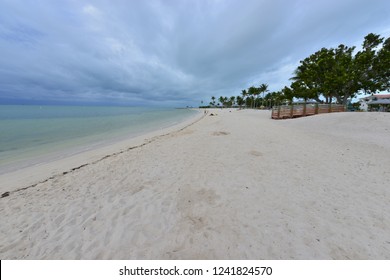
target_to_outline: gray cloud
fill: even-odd
[[[0,102],[13,101],[87,102],[118,103],[140,105],[198,105],[200,100],[208,100],[211,95],[237,95],[244,88],[261,83],[268,83],[271,90],[277,90],[288,84],[288,80],[299,61],[320,48],[336,46],[341,43],[349,45],[361,44],[364,36],[371,32],[389,36],[390,30],[390,19],[387,14],[390,9],[390,3],[386,0],[310,1],[306,0],[288,1],[248,1],[197,0],[187,1],[68,1],[1,1],[0,6]]]

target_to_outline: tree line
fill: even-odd
[[[370,33],[365,38],[360,51],[355,52],[356,47],[349,47],[341,44],[336,48],[323,48],[306,58],[300,61],[300,64],[294,72],[294,76],[290,78],[291,84],[278,91],[269,92],[267,84],[263,83],[258,87],[252,86],[247,89],[242,90],[241,95],[229,97],[211,97],[210,106],[216,106],[231,107],[234,105],[241,107],[258,108],[270,107],[284,103],[292,103],[294,98],[304,99],[305,103],[308,99],[313,99],[320,103],[330,103],[334,102],[345,105],[360,92],[369,93],[374,93],[380,91],[390,91],[390,38],[384,38],[377,34]]]

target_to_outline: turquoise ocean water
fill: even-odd
[[[70,155],[104,145],[176,124],[196,114],[195,110],[180,109],[127,107],[77,106],[22,106],[0,105],[0,174],[10,171],[14,169],[39,163],[39,158],[48,158],[66,154]]]

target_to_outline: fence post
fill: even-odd
[[[331,113],[332,111],[332,107],[330,102],[329,104],[328,113]]]
[[[318,114],[318,110],[319,106],[317,102],[315,105],[315,114]]]
[[[293,104],[289,105],[291,106],[290,113],[290,118],[293,118]]]
[[[279,104],[278,109],[278,116],[277,114],[279,120],[280,117],[280,114],[281,106]]]

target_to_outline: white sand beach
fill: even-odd
[[[214,114],[162,131],[81,155],[55,163],[46,163],[0,176],[0,192],[10,194],[0,199],[0,259],[390,259],[390,113],[336,113],[289,120],[271,120],[269,111],[225,109],[209,111]]]

